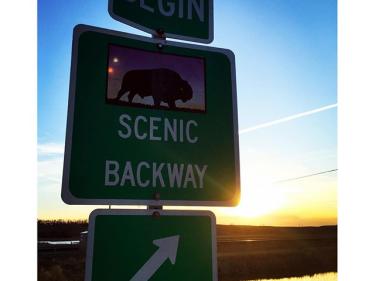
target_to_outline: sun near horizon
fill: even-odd
[[[214,212],[216,216],[217,224],[234,225],[256,225],[279,226],[310,226],[337,225],[336,178],[336,173],[332,175],[319,175],[315,177],[294,180],[283,183],[272,183],[264,184],[243,180],[245,185],[242,186],[239,204],[233,207],[197,207],[163,206],[166,210],[171,209],[184,210],[188,209],[197,210],[210,210]],[[91,211],[97,208],[108,208],[108,205],[88,206],[80,206],[66,205],[62,202],[51,203],[49,208],[38,208],[38,219],[45,220],[87,220]],[[147,206],[123,206],[115,205],[110,208],[139,209],[145,209]]]

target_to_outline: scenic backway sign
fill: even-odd
[[[162,30],[167,37],[203,43],[209,43],[213,41],[213,0],[177,0],[173,1],[167,0],[109,0],[109,12],[112,17],[117,20],[144,31],[155,35],[157,30]]]
[[[147,38],[78,24],[74,30],[68,115],[62,189],[62,199],[69,204],[110,204],[232,206],[237,204],[240,190],[239,179],[238,136],[234,56],[230,50],[172,42],[166,42],[159,39]]]
[[[216,222],[214,214],[208,211],[157,211],[143,210],[97,209],[90,214],[89,222],[85,277],[85,281],[116,281],[120,280],[141,281],[175,280],[184,281],[198,280],[205,281],[217,280],[216,231]]]

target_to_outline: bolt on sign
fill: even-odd
[[[85,277],[85,281],[116,281],[121,280],[140,281],[177,280],[181,281],[202,280],[212,281],[217,280],[216,233],[216,222],[214,214],[208,211],[170,211],[98,209],[92,212],[89,219],[89,225]]]
[[[149,33],[155,34],[159,31],[163,32],[167,37],[204,43],[209,43],[213,41],[213,0],[110,0],[108,8],[110,14],[114,19]]]
[[[237,204],[239,197],[239,168],[237,114],[234,56],[230,50],[170,42],[81,25],[74,29],[72,65],[62,191],[62,199],[69,204],[111,204],[229,206]]]

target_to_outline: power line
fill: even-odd
[[[327,173],[335,172],[339,169],[331,169],[333,170],[329,170],[316,173],[307,175],[294,178],[284,179],[286,180],[280,180],[272,183],[279,183],[291,181],[298,180],[304,178],[315,176]]]

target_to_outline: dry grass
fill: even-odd
[[[293,277],[289,278],[273,279],[266,279],[246,280],[249,281],[337,281],[337,272],[331,272],[327,273],[315,274],[311,276]]]

